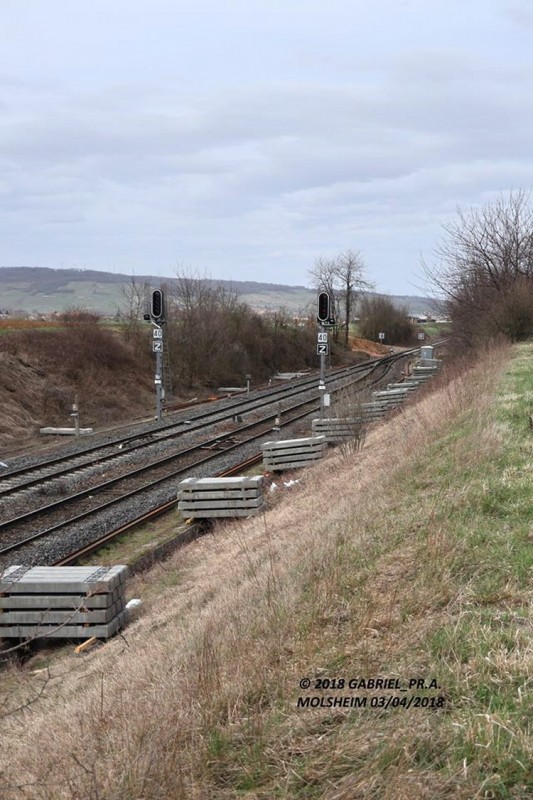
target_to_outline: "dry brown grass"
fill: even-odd
[[[54,330],[36,330],[25,326],[0,339],[0,447],[19,446],[38,440],[38,428],[47,425],[71,426],[70,415],[76,395],[79,403],[82,426],[104,425],[146,414],[153,404],[152,368],[148,342],[144,359],[134,358],[132,349],[112,331],[94,323],[84,325],[65,327],[52,326]]]
[[[388,355],[390,351],[389,346],[382,345],[378,342],[374,342],[370,340],[350,334],[349,337],[349,345],[351,350],[361,352],[371,356]]]
[[[79,659],[68,657],[53,665],[45,696],[26,711],[3,720],[0,753],[0,794],[5,798],[149,800],[223,800],[227,798],[293,798],[417,800],[482,798],[490,766],[483,763],[483,748],[505,723],[495,714],[469,718],[454,710],[443,712],[399,709],[395,712],[295,709],[299,678],[436,675],[447,693],[455,680],[469,705],[475,658],[447,669],[447,659],[433,660],[426,641],[449,624],[460,626],[472,603],[470,575],[458,581],[457,572],[466,544],[448,530],[443,512],[447,502],[461,504],[455,486],[444,499],[434,492],[425,454],[439,435],[449,434],[448,448],[461,464],[470,451],[454,433],[453,421],[466,412],[475,417],[481,458],[494,456],[502,442],[498,430],[480,425],[490,405],[491,385],[506,359],[500,354],[368,436],[366,448],[351,462],[332,454],[325,465],[307,471],[285,502],[276,502],[263,518],[222,525],[152,572],[132,582],[131,594],[141,597],[154,581],[168,586],[146,603],[142,615],[105,648]],[[453,755],[455,738],[482,744],[463,764]],[[401,491],[402,480],[417,484],[412,503],[406,503]],[[524,653],[513,653],[517,673],[524,669]],[[503,670],[509,672],[510,654],[499,653]]]
[[[11,319],[7,318],[2,318],[0,321],[0,332],[4,331],[21,330],[37,330],[45,328],[60,328],[62,323],[57,320],[34,320],[15,318]]]

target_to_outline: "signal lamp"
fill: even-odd
[[[330,319],[330,298],[328,292],[323,291],[318,294],[318,314],[317,312],[318,321],[322,323],[328,322]]]
[[[163,293],[160,289],[156,289],[152,291],[151,306],[151,317],[157,320],[162,318],[164,313]]]

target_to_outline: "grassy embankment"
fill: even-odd
[[[352,460],[333,455],[329,464],[308,473],[290,501],[276,502],[264,519],[226,525],[173,558],[163,571],[177,578],[126,632],[129,648],[116,641],[84,662],[66,662],[28,718],[7,717],[0,738],[0,794],[11,797],[161,799],[292,798],[415,800],[524,799],[533,796],[531,592],[533,434],[527,423],[533,399],[532,344],[488,356],[479,366],[371,435],[364,451]],[[435,679],[439,688],[411,690],[298,689],[303,678],[393,678],[405,686],[409,678]],[[367,708],[297,708],[297,696],[367,697]],[[435,698],[436,707],[372,707],[372,699],[383,696]],[[6,783],[39,784],[9,793]],[[141,580],[132,586],[135,594],[144,592]]]

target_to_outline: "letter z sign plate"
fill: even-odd
[[[328,344],[318,343],[317,346],[317,354],[320,355],[328,355]]]

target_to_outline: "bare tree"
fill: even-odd
[[[360,252],[349,249],[342,252],[333,258],[319,257],[309,271],[314,287],[319,290],[324,289],[329,293],[334,306],[336,319],[342,319],[344,324],[344,343],[348,346],[349,328],[353,315],[353,311],[358,294],[363,291],[372,288],[372,284],[366,279],[366,267]]]
[[[148,281],[141,281],[132,275],[129,282],[121,286],[121,293],[124,299],[124,303],[117,308],[117,316],[130,322],[141,321],[146,309],[150,292],[150,285]]]
[[[143,315],[147,309],[151,289],[148,281],[139,281],[133,274],[129,282],[121,286],[121,291],[123,298],[123,303],[116,310],[116,317],[124,323],[124,333],[126,341],[132,342],[136,355],[140,348],[145,345],[144,337],[140,335],[142,328]]]
[[[336,297],[335,285],[337,278],[337,266],[336,259],[328,259],[324,257],[320,257],[316,259],[314,266],[308,271],[314,287],[319,291],[324,290],[328,292],[332,305],[332,309],[335,313],[336,319],[339,310]]]
[[[531,192],[521,189],[506,196],[501,195],[494,201],[479,209],[472,209],[467,213],[459,209],[457,219],[443,226],[444,236],[435,253],[437,264],[433,266],[423,265],[430,283],[445,299],[447,311],[451,319],[453,334],[463,344],[472,344],[501,334],[514,340],[533,334],[533,211],[529,204]]]
[[[348,346],[349,326],[353,315],[352,311],[358,294],[365,290],[372,289],[372,284],[366,280],[366,267],[360,252],[349,249],[341,253],[336,260],[336,279],[338,284],[341,288],[341,295],[344,307],[345,333],[345,345]]]

